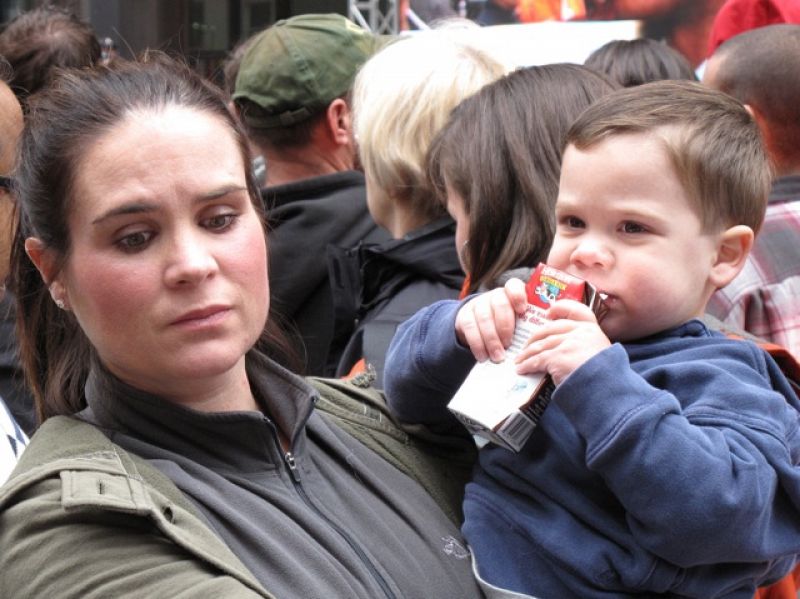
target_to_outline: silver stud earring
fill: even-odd
[[[56,305],[59,309],[64,310],[65,308],[65,304],[63,300],[61,299],[54,299],[54,301]]]

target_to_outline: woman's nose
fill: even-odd
[[[171,286],[194,285],[213,275],[219,269],[210,245],[198,235],[184,234],[172,244],[169,250],[171,255],[167,257],[167,266],[165,272],[166,283]]]

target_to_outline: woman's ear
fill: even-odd
[[[58,262],[56,252],[47,247],[40,239],[33,237],[25,239],[25,249],[26,253],[39,272],[54,301],[62,310],[68,303],[67,293],[65,287],[59,279]]]
[[[729,284],[738,274],[744,266],[754,241],[754,231],[746,225],[737,225],[727,229],[721,233],[719,238],[716,258],[711,271],[711,281],[717,290]]]
[[[34,237],[30,237],[25,240],[24,246],[26,253],[37,269],[46,285],[49,285],[55,276],[55,261],[52,250],[48,249],[44,243],[39,239]]]

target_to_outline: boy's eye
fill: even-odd
[[[218,214],[204,220],[202,224],[204,227],[213,231],[224,231],[232,225],[238,215],[230,213],[223,214]]]
[[[632,234],[645,232],[647,228],[635,222],[628,221],[621,224],[621,228],[624,233],[628,233]]]
[[[560,223],[565,227],[572,229],[579,229],[585,227],[585,223],[579,218],[572,216],[564,216],[560,218]]]
[[[125,252],[132,253],[140,250],[147,246],[147,245],[155,234],[151,231],[147,231],[143,230],[127,234],[114,243]]]

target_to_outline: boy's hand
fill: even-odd
[[[535,372],[548,372],[556,385],[560,384],[568,375],[599,352],[612,344],[600,328],[595,315],[589,307],[577,301],[565,299],[555,302],[548,311],[547,316],[550,321],[537,328],[523,349],[516,358],[517,370],[520,374],[529,374]]]
[[[524,313],[527,305],[525,285],[521,280],[512,278],[503,287],[479,295],[462,306],[456,315],[455,330],[458,341],[469,348],[478,361],[483,361],[490,357],[495,363],[503,360],[506,347],[511,343],[516,321],[516,315]]]

